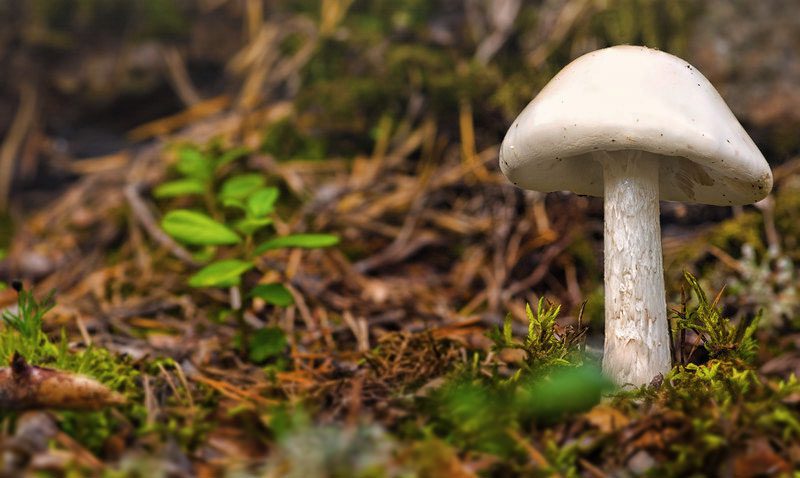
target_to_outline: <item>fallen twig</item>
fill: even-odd
[[[135,184],[131,184],[125,187],[125,197],[135,217],[151,237],[154,240],[169,250],[175,257],[188,264],[196,267],[200,265],[192,256],[190,252],[177,243],[160,228],[149,209],[139,195],[139,186]]]

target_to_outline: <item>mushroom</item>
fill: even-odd
[[[543,192],[567,190],[583,195],[604,197],[605,317],[604,372],[619,385],[641,386],[671,369],[670,338],[666,310],[659,217],[659,199],[718,205],[744,205],[763,199],[772,188],[772,176],[768,163],[710,82],[690,64],[672,55],[640,46],[618,46],[590,52],[569,64],[552,79],[518,116],[505,136],[500,151],[500,168],[507,178],[521,188]]]

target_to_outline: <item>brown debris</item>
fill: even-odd
[[[93,379],[84,376],[42,367],[29,365],[21,355],[15,353],[9,367],[0,368],[0,409],[7,410],[55,409],[64,410],[96,410],[111,406],[125,404],[125,398]]]
[[[405,414],[404,410],[392,404],[392,399],[417,388],[423,390],[435,387],[437,380],[466,358],[461,355],[462,350],[455,342],[436,338],[435,332],[423,333],[391,333],[379,338],[376,349],[363,355],[364,365],[360,367],[343,362],[332,368],[325,376],[325,384],[318,393],[332,403],[325,415],[353,417],[358,410],[360,417],[373,413],[389,424]]]
[[[749,441],[740,454],[738,452],[733,459],[733,476],[740,478],[753,478],[767,476],[787,476],[792,470],[792,466],[775,451],[766,438],[758,438]]]
[[[615,432],[628,425],[631,419],[618,409],[606,404],[599,404],[585,414],[585,418],[594,426],[604,433],[610,433]]]

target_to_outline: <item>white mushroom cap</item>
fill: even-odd
[[[522,112],[508,131],[500,151],[501,171],[519,187],[545,192],[567,190],[586,195],[603,196],[603,170],[600,162],[592,160],[592,154],[602,151],[640,150],[654,153],[659,159],[659,186],[661,199],[720,205],[747,204],[755,202],[766,196],[772,188],[772,175],[766,160],[710,82],[690,64],[670,54],[640,46],[617,46],[592,52],[577,59],[560,71]]]

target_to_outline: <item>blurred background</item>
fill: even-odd
[[[3,136],[3,182],[13,178],[11,191],[18,204],[42,186],[50,191],[70,181],[74,161],[109,154],[139,142],[147,135],[133,133],[137,126],[218,99],[206,109],[253,108],[270,101],[292,101],[305,130],[326,144],[317,154],[351,155],[371,145],[371,131],[383,117],[436,118],[446,135],[457,137],[459,105],[469,104],[479,147],[497,143],[510,121],[560,67],[582,53],[613,44],[641,44],[671,52],[695,64],[718,89],[773,164],[780,164],[798,151],[800,60],[797,53],[800,30],[800,6],[792,0],[741,1],[641,0],[356,1],[142,0],[5,0],[0,3],[0,68],[0,130]]]

